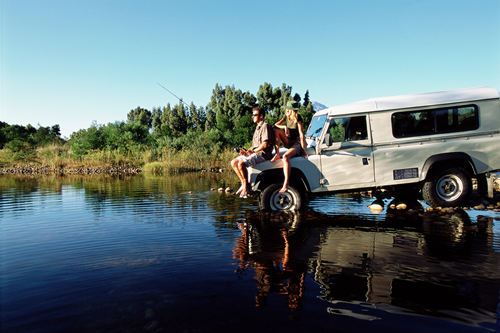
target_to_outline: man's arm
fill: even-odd
[[[269,144],[268,140],[266,140],[260,145],[256,148],[255,149],[251,149],[251,148],[246,151],[250,153],[256,153],[265,149],[269,146]]]

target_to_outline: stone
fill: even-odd
[[[473,207],[475,210],[484,210],[486,208],[484,204],[482,203]]]
[[[367,207],[373,212],[371,213],[375,213],[377,214],[383,211],[383,205],[382,205],[378,203],[373,203]]]
[[[405,210],[407,209],[407,205],[404,203],[400,203],[396,205],[396,210]]]

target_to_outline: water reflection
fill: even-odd
[[[255,198],[242,199],[210,189],[236,185],[238,181],[215,175],[188,174],[178,177],[0,177],[0,244],[1,248],[0,297],[2,332],[72,331],[75,320],[83,327],[80,331],[140,331],[150,327],[152,331],[220,331],[221,327],[241,332],[258,330],[262,328],[302,331],[334,329],[338,331],[408,331],[425,331],[430,327],[444,327],[443,331],[494,331],[497,327],[500,284],[500,233],[493,217],[483,217],[461,210],[441,214],[426,212],[419,202],[408,203],[405,210],[398,209],[398,201],[385,197],[382,210],[375,215],[368,207],[375,199],[364,195],[344,195],[315,198],[304,212],[278,214],[259,212]]]
[[[387,214],[384,223],[346,215],[328,215],[312,211],[293,214],[279,214],[248,212],[244,222],[238,223],[241,233],[235,241],[233,256],[238,262],[237,274],[253,271],[255,282],[255,307],[265,306],[270,294],[280,295],[287,299],[286,303],[289,308],[295,310],[302,308],[306,277],[308,273],[313,281],[321,286],[320,299],[327,303],[328,313],[368,320],[376,320],[384,317],[380,310],[386,313],[415,313],[457,320],[474,325],[494,325],[500,288],[499,257],[492,247],[492,219],[472,222],[466,212],[459,210],[447,216],[426,213],[410,215],[397,211]]]
[[[245,223],[238,223],[242,235],[237,239],[233,252],[233,257],[239,260],[238,274],[253,268],[256,284],[255,307],[266,306],[268,294],[273,293],[284,295],[287,299],[287,304],[290,309],[297,310],[302,307],[302,300],[304,295],[305,277],[308,267],[309,260],[313,255],[319,242],[319,234],[315,234],[303,227],[303,221],[300,217],[300,213],[271,214],[267,213],[248,213]]]

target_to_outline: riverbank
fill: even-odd
[[[190,172],[222,172],[228,169],[231,160],[235,154],[232,150],[228,149],[210,154],[201,154],[197,151],[187,150],[176,151],[170,150],[154,151],[150,150],[130,152],[125,153],[120,151],[103,151],[99,150],[91,151],[82,156],[74,156],[66,146],[53,145],[21,153],[15,153],[7,149],[0,150],[0,174],[37,175],[59,174],[64,175],[86,175],[105,174],[116,175],[120,174],[131,175],[143,173],[157,175],[172,174]]]
[[[155,162],[153,166],[146,164],[145,167],[125,166],[109,166],[91,167],[87,166],[75,167],[55,168],[47,166],[39,166],[31,164],[20,165],[4,167],[0,167],[0,175],[49,175],[53,174],[68,175],[97,175],[101,174],[116,175],[134,175],[142,173],[147,173],[157,175],[170,174],[175,173],[197,172],[206,173],[204,172],[221,173],[227,171],[227,168],[217,167],[205,168],[187,167],[176,167],[174,168],[165,166],[158,162]]]
[[[137,167],[116,167],[110,166],[98,167],[54,168],[47,166],[39,166],[31,164],[27,164],[25,165],[20,165],[8,167],[0,167],[0,174],[33,175],[65,174],[72,175],[83,175],[106,174],[125,174],[130,175],[142,173],[142,169]]]

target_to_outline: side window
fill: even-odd
[[[479,125],[478,109],[476,105],[458,107],[419,111],[397,112],[392,115],[392,129],[394,137],[398,138],[456,132],[478,129]]]
[[[357,116],[355,117],[331,118],[329,121],[329,125],[327,133],[325,137],[325,142],[328,146],[336,142],[342,142],[363,140],[367,139],[367,135],[366,116]]]

